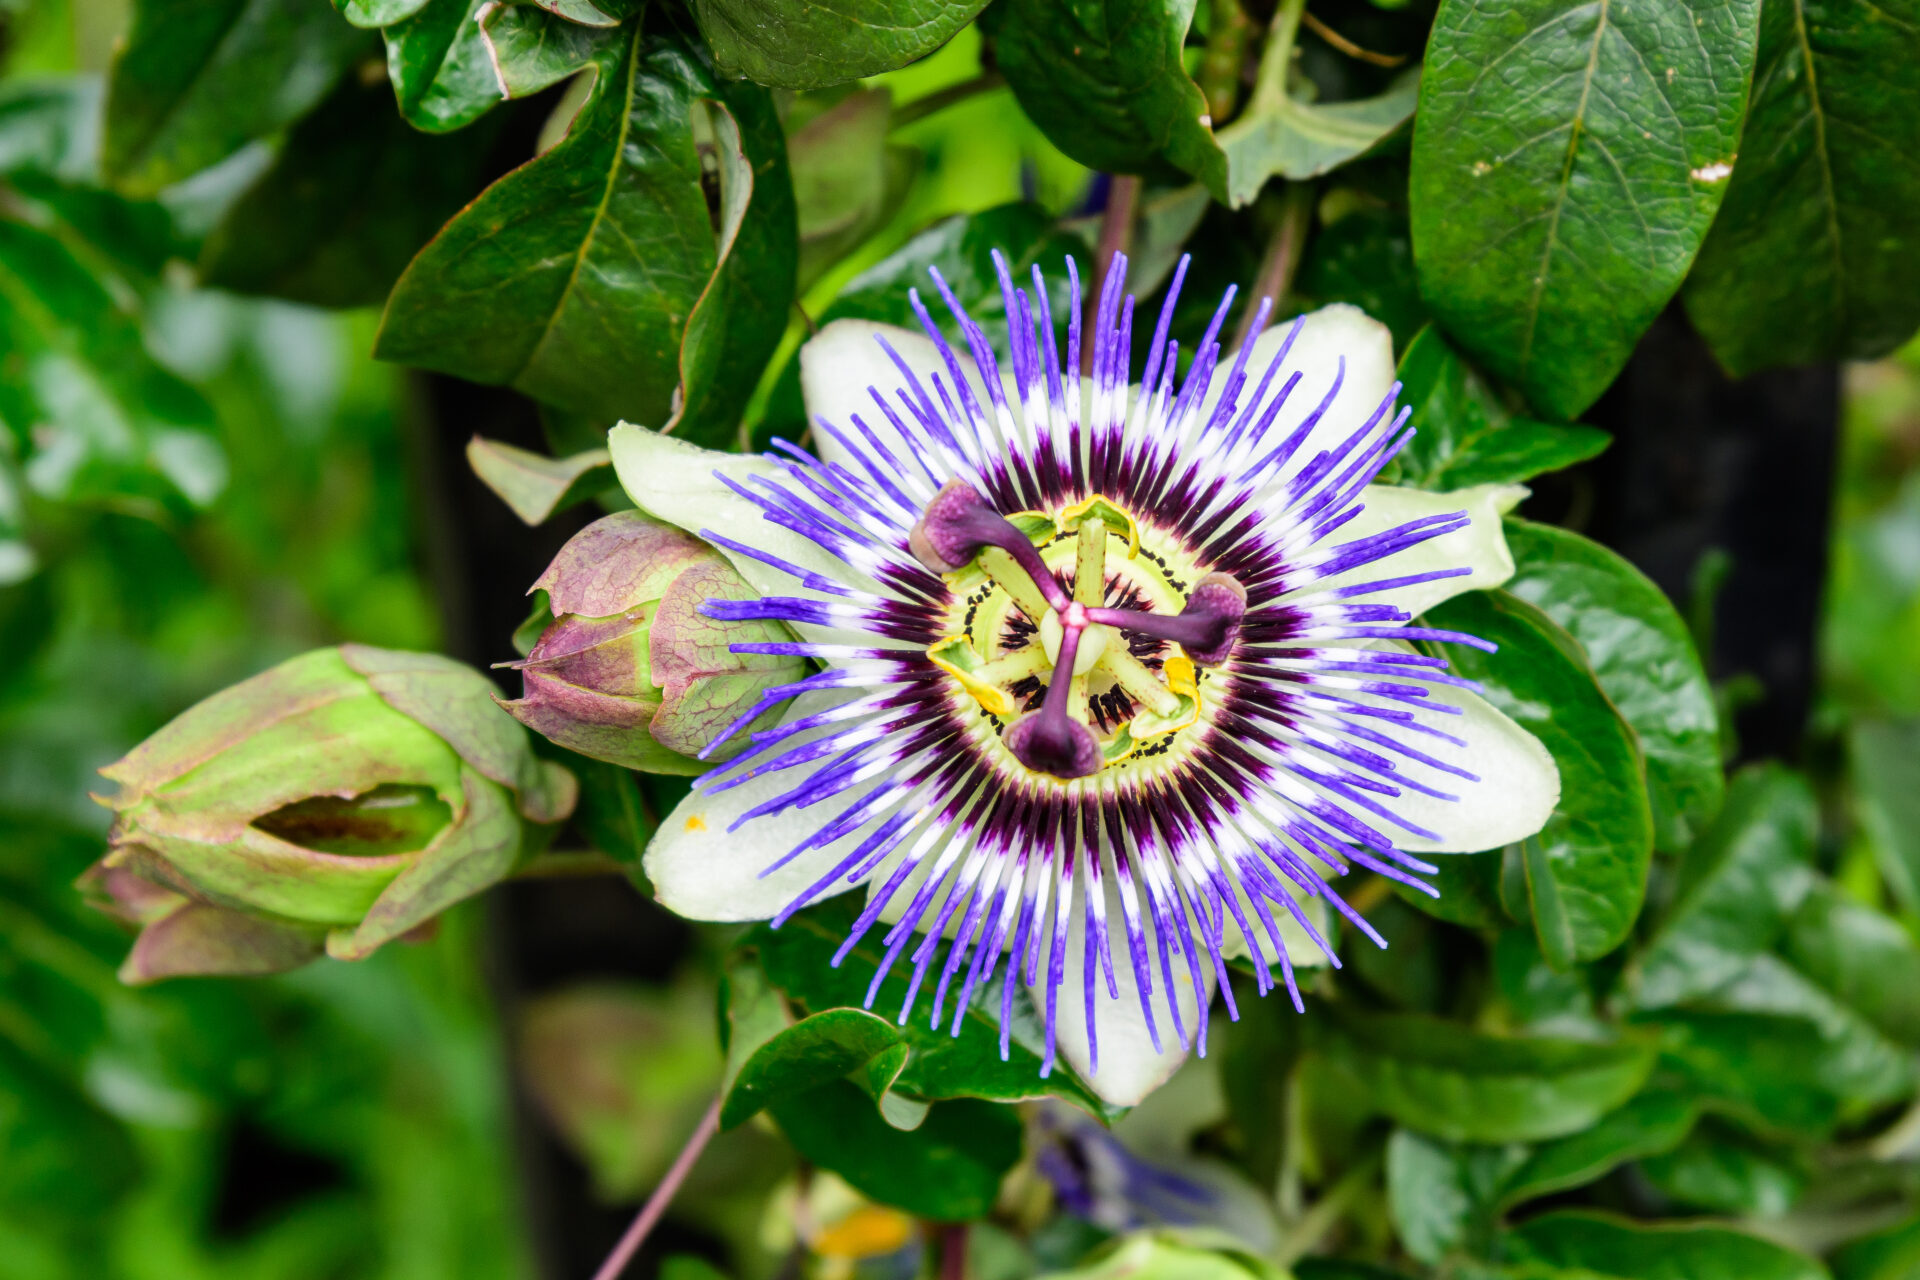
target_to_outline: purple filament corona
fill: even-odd
[[[1224,366],[1218,335],[1234,297],[1223,298],[1182,379],[1168,331],[1186,264],[1179,264],[1154,328],[1137,397],[1127,394],[1134,308],[1118,255],[1083,336],[1077,268],[1067,261],[1065,351],[1051,326],[1049,288],[1037,266],[1022,288],[996,253],[1010,346],[1005,363],[935,271],[930,273],[967,354],[948,343],[916,293],[911,299],[939,365],[925,376],[883,340],[891,377],[867,390],[871,410],[816,424],[822,457],[782,442],[753,481],[723,480],[770,523],[809,541],[840,567],[832,576],[712,532],[708,540],[792,575],[794,594],[706,605],[710,617],[776,619],[798,629],[798,642],[736,647],[812,657],[829,669],[768,693],[729,733],[751,732],[749,750],[700,782],[710,794],[769,777],[780,784],[739,821],[786,824],[793,846],[767,868],[819,867],[773,924],[829,893],[866,881],[871,892],[835,962],[877,929],[880,959],[867,1004],[896,969],[907,977],[901,1023],[927,992],[934,1026],[980,999],[999,1012],[1004,1057],[1022,985],[1042,1015],[1044,1073],[1052,1068],[1065,1006],[1080,1005],[1090,1066],[1098,1064],[1098,1006],[1121,998],[1121,974],[1155,1051],[1167,1036],[1205,1051],[1207,981],[1217,981],[1234,1016],[1224,954],[1233,933],[1243,939],[1261,994],[1281,983],[1302,1004],[1281,917],[1337,964],[1306,903],[1317,897],[1375,943],[1380,938],[1323,880],[1357,866],[1420,889],[1431,867],[1395,846],[1398,833],[1434,836],[1395,812],[1405,793],[1449,799],[1448,778],[1477,779],[1432,754],[1436,742],[1464,745],[1448,727],[1445,662],[1379,641],[1483,642],[1427,628],[1374,594],[1468,571],[1394,572],[1395,553],[1467,525],[1462,511],[1358,536],[1342,532],[1364,506],[1363,492],[1410,436],[1391,390],[1343,440],[1304,449],[1346,380],[1343,359],[1325,396],[1289,431],[1274,425],[1302,375],[1279,379],[1303,321],[1254,367],[1251,341]],[[1162,757],[1104,770],[1087,726],[1038,711],[994,729],[927,651],[949,633],[958,597],[947,576],[987,545],[1007,551],[1056,609],[1065,589],[1003,517],[1064,507],[1104,497],[1201,570],[1179,614],[1096,604],[1074,616],[1190,649],[1206,671],[1205,714]],[[797,698],[778,727],[748,730],[761,714]],[[1174,996],[1182,983],[1201,995],[1197,1017]],[[1092,345],[1088,383],[1077,378],[1083,339]],[[1059,657],[1073,670],[1072,630]]]

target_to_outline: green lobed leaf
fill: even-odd
[[[435,133],[454,131],[474,122],[503,100],[500,80],[481,29],[480,15],[488,0],[428,0],[412,17],[384,28],[388,73],[400,113],[414,128]]]
[[[929,1025],[930,1005],[924,994],[900,1034],[913,1052],[896,1083],[905,1092],[929,1100],[970,1097],[1007,1101],[1053,1095],[1106,1117],[1118,1114],[1057,1061],[1050,1077],[1040,1077],[1043,1032],[1022,988],[1016,983],[1009,1055],[1003,1062],[999,1052],[1002,969],[977,987],[957,1037],[950,1034],[951,1010],[937,1029]],[[763,925],[750,932],[744,944],[754,947],[769,978],[806,1012],[861,1007],[884,950],[871,933],[836,967],[830,962],[849,931],[858,906],[838,899],[796,914],[777,930]],[[911,971],[896,964],[881,985],[872,1007],[890,1018],[903,1004]]]
[[[1920,255],[1916,255],[1912,211],[1920,197],[1920,88],[1910,70],[1920,58],[1920,5],[1911,0],[1767,0],[1762,9],[1751,103],[1722,208],[1682,294],[1689,316],[1723,366],[1736,377],[1767,367],[1880,356],[1893,350],[1920,326]]]
[[[1565,1276],[1567,1280],[1731,1280],[1828,1280],[1825,1268],[1811,1258],[1780,1245],[1724,1227],[1696,1224],[1641,1225],[1623,1218],[1582,1210],[1548,1213],[1520,1225],[1502,1239],[1507,1251],[1518,1262],[1506,1274],[1536,1280]]]
[[[1394,482],[1447,492],[1485,483],[1515,483],[1586,460],[1606,449],[1611,437],[1595,427],[1544,423],[1508,413],[1432,325],[1422,328],[1403,352],[1397,372],[1403,388],[1401,403],[1412,410],[1410,422],[1417,432],[1396,457]],[[1553,615],[1565,627],[1566,618]]]
[[[1672,906],[1634,962],[1630,984],[1635,1004],[1643,1009],[1675,1004],[1707,994],[1736,977],[1777,939],[1812,884],[1811,864],[1818,820],[1815,798],[1805,780],[1782,765],[1751,766],[1736,777],[1720,820],[1686,854],[1678,870]]]
[[[779,128],[765,91],[747,84],[718,84],[698,53],[675,37],[645,37],[632,25],[602,34],[589,45],[596,85],[563,141],[489,188],[420,253],[393,289],[376,348],[377,356],[517,389],[538,399],[606,420],[667,421],[676,389],[685,395],[681,434],[709,442],[724,435],[753,387],[752,372],[777,345],[792,292],[795,218]],[[710,217],[694,116],[713,123],[712,143],[722,163],[719,223]],[[526,22],[561,22],[507,10],[489,28],[503,39]],[[736,143],[743,143],[754,170],[744,171]]]
[[[990,12],[996,59],[1022,109],[1063,153],[1090,168],[1109,173],[1146,173],[1172,166],[1204,182],[1218,199],[1226,199],[1227,161],[1213,135],[1205,97],[1185,70],[1182,53],[1196,0],[1006,0]]]
[[[861,1087],[847,1080],[836,1080],[774,1103],[770,1113],[804,1160],[837,1174],[868,1198],[935,1221],[966,1221],[987,1215],[998,1196],[1001,1179],[1021,1157],[1022,1126],[1014,1109],[972,1098],[934,1103],[919,1126],[909,1132],[891,1126]]]
[[[1759,0],[1523,0],[1491,7],[1468,0],[1442,0],[1429,42],[1413,142],[1411,178],[1413,236],[1423,295],[1449,334],[1551,417],[1570,418],[1590,405],[1623,366],[1642,332],[1679,287],[1727,188],[1723,171],[1737,153],[1758,24]]]
[[[1849,728],[1847,743],[1860,821],[1870,836],[1883,878],[1894,896],[1908,912],[1920,912],[1920,720],[1860,719]]]
[[[1814,885],[1788,923],[1779,949],[1792,965],[1896,1042],[1920,1048],[1920,952],[1907,930],[1890,916],[1846,897],[1824,880]]]
[[[561,458],[553,458],[476,435],[469,442],[465,453],[473,473],[527,525],[538,525],[558,512],[570,508],[615,485],[610,455],[604,447]]]
[[[1719,725],[1714,695],[1685,621],[1660,589],[1622,556],[1574,532],[1509,517],[1505,533],[1517,570],[1504,589],[1543,610],[1579,642],[1601,687],[1636,735],[1646,762],[1648,795],[1654,818],[1656,847],[1666,851],[1683,850],[1710,824],[1724,800],[1725,782],[1719,751]]]
[[[370,52],[368,37],[313,0],[140,0],[110,72],[100,170],[113,186],[130,195],[149,195],[225,159],[243,145],[294,122],[320,101],[351,64]]]
[[[1227,172],[1223,202],[1236,208],[1251,204],[1272,177],[1301,181],[1322,175],[1374,149],[1410,119],[1419,97],[1418,75],[1407,75],[1379,96],[1324,104],[1295,98],[1275,88],[1269,94],[1258,89],[1242,115],[1219,133],[1218,144],[1225,156]]]
[[[1474,592],[1451,599],[1427,615],[1434,625],[1471,634],[1500,645],[1497,655],[1453,645],[1447,655],[1456,674],[1483,683],[1487,700],[1533,734],[1550,750],[1561,773],[1561,799],[1544,830],[1521,845],[1528,900],[1543,955],[1561,969],[1608,953],[1628,936],[1644,899],[1653,835],[1642,760],[1632,732],[1601,690],[1574,640],[1536,607],[1507,592]]]
[[[803,90],[821,88],[899,68],[940,48],[986,6],[986,0],[722,0],[692,0],[693,14],[721,72],[772,87]]]
[[[1453,1022],[1412,1014],[1367,1014],[1330,1007],[1333,1013],[1325,1051],[1362,1085],[1368,1105],[1414,1131],[1447,1140],[1492,1143],[1536,1141],[1565,1135],[1588,1127],[1639,1090],[1654,1062],[1655,1045],[1642,1035],[1606,1042],[1540,1037],[1510,1037],[1482,1033]]]
[[[447,139],[420,133],[395,114],[388,92],[349,78],[311,114],[295,126],[270,169],[243,194],[207,237],[198,263],[201,280],[214,287],[327,307],[380,305],[411,258],[477,190],[494,130],[476,128]]]

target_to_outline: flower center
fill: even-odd
[[[1051,512],[1023,512],[1004,517],[965,481],[953,481],[935,495],[911,533],[910,546],[924,565],[943,575],[964,604],[959,633],[930,646],[928,653],[1002,729],[1002,745],[1027,770],[1065,780],[1089,776],[1130,758],[1152,741],[1179,733],[1201,719],[1198,667],[1219,665],[1230,655],[1246,605],[1244,590],[1227,574],[1207,573],[1185,591],[1163,556],[1141,556],[1141,528],[1128,511],[1099,496]]]

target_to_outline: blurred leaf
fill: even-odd
[[[1460,1248],[1483,1257],[1490,1246],[1494,1229],[1493,1202],[1499,1185],[1526,1155],[1525,1146],[1452,1146],[1403,1128],[1395,1131],[1386,1145],[1386,1175],[1388,1208],[1401,1245],[1416,1259],[1433,1265]]]
[[[697,54],[675,38],[643,38],[632,24],[591,42],[595,87],[562,142],[489,188],[420,253],[394,288],[383,323],[376,355],[514,389],[582,414],[658,424],[667,421],[675,388],[685,386],[682,434],[706,444],[724,437],[753,386],[751,375],[779,341],[793,285],[794,215],[782,140],[765,91],[749,85],[717,84]],[[709,206],[695,118],[712,122],[711,144],[721,160],[717,211]],[[493,16],[495,39],[520,39],[526,24],[561,21],[510,9]],[[741,142],[755,158],[755,173],[735,163]]]
[[[525,523],[533,526],[615,484],[609,451],[600,448],[561,458],[553,458],[475,435],[465,449],[468,462],[475,475]]]
[[[294,127],[271,168],[237,201],[208,237],[198,264],[202,281],[215,287],[326,307],[378,306],[411,258],[476,191],[494,130],[473,129],[447,140],[418,132],[395,114],[387,90],[347,79],[326,102]]]
[[[1463,631],[1500,645],[1495,656],[1458,645],[1447,655],[1457,675],[1484,683],[1487,700],[1536,736],[1552,754],[1561,774],[1561,799],[1543,831],[1522,844],[1530,909],[1544,956],[1561,969],[1608,953],[1628,936],[1644,899],[1653,835],[1642,760],[1632,732],[1601,690],[1574,640],[1536,607],[1507,592],[1491,591],[1458,596],[1427,615],[1436,626]]]
[[[1021,1157],[1022,1126],[1015,1110],[995,1103],[968,1098],[935,1103],[917,1129],[905,1131],[888,1124],[862,1089],[847,1080],[837,1080],[774,1104],[770,1112],[803,1158],[840,1176],[869,1199],[938,1221],[963,1221],[984,1216],[994,1205],[1002,1178]]]
[[[502,100],[501,85],[478,20],[488,0],[427,0],[412,17],[384,28],[388,71],[401,114],[414,128],[437,134],[459,129],[474,122]]]
[[[16,81],[0,86],[0,172],[35,171],[69,181],[83,181],[93,177],[97,162],[99,118],[103,89],[97,78],[75,76],[56,80]]]
[[[1195,0],[1079,0],[1069,5],[1050,0],[1006,0],[988,13],[996,59],[1022,109],[1066,155],[1091,169],[1111,173],[1152,173],[1170,165],[1202,181],[1220,200],[1226,198],[1227,164],[1211,130],[1205,97],[1185,69],[1181,52],[1194,14]]]
[[[212,413],[203,398],[147,356],[136,322],[58,239],[17,223],[0,220],[0,405],[0,420],[15,428],[27,486],[41,496],[63,500],[133,498],[162,503],[176,492],[196,506],[210,502],[226,484],[226,462],[210,431]]]
[[[1542,1215],[1519,1226],[1502,1238],[1508,1253],[1523,1264],[1508,1273],[1536,1280],[1701,1280],[1826,1280],[1826,1270],[1815,1260],[1771,1242],[1722,1227],[1690,1224],[1644,1225],[1608,1215],[1574,1209]]]
[[[1920,192],[1920,88],[1908,72],[1920,57],[1920,4],[1905,0],[1810,3],[1805,0],[1770,0],[1763,5],[1751,103],[1724,202],[1683,293],[1689,316],[1725,368],[1736,377],[1768,367],[1880,356],[1893,350],[1920,326],[1920,257],[1914,253],[1911,213]]]
[[[580,782],[580,799],[571,822],[595,849],[622,864],[629,878],[647,892],[639,862],[656,824],[641,794],[633,772],[620,766],[565,752],[565,765]]]
[[[429,0],[333,0],[335,8],[353,25],[364,28],[381,28],[406,19],[422,8]]]
[[[1442,0],[1428,47],[1412,153],[1412,226],[1423,294],[1450,334],[1551,417],[1571,418],[1592,403],[1623,366],[1640,335],[1680,285],[1725,192],[1724,169],[1735,157],[1758,24],[1759,0],[1616,0],[1600,7],[1563,0],[1530,0],[1490,7],[1463,0]]]
[[[1504,929],[1495,940],[1493,951],[1494,978],[1516,1025],[1534,1034],[1592,1036],[1599,1027],[1590,976],[1585,969],[1557,970],[1540,953],[1532,930],[1521,927]]]
[[[1472,929],[1496,930],[1510,922],[1502,903],[1499,887],[1502,856],[1498,850],[1483,853],[1437,855],[1432,862],[1438,873],[1424,878],[1439,892],[1436,898],[1395,882],[1393,891],[1404,902],[1440,920]]]
[[[861,244],[896,212],[906,197],[921,159],[917,151],[887,143],[891,115],[890,94],[883,90],[857,90],[789,134],[788,147],[798,217],[799,257],[797,288],[803,291],[827,269]]]
[[[1069,1270],[1048,1273],[1046,1280],[1287,1280],[1287,1276],[1267,1261],[1241,1249],[1217,1247],[1216,1242],[1197,1233],[1172,1232],[1138,1232],[1123,1237],[1111,1247],[1100,1251],[1092,1259]],[[1300,1271],[1298,1276],[1332,1276],[1347,1280],[1346,1274]]]
[[[148,195],[224,160],[247,142],[269,135],[307,113],[354,62],[371,51],[367,37],[314,0],[136,0],[130,29],[115,58],[109,84],[101,166],[111,184],[130,195]]]
[[[1835,1280],[1909,1280],[1920,1271],[1920,1216],[1892,1228],[1852,1242],[1839,1249],[1831,1258]]]
[[[1642,1036],[1608,1042],[1483,1034],[1453,1022],[1410,1014],[1370,1015],[1329,1006],[1333,1014],[1326,1052],[1363,1086],[1368,1104],[1407,1128],[1446,1140],[1495,1143],[1534,1141],[1561,1136],[1586,1128],[1638,1091],[1653,1063],[1655,1046]]]
[[[1067,1099],[1100,1116],[1115,1113],[1059,1062],[1047,1078],[1039,1076],[1044,1036],[1023,989],[1016,985],[1008,1058],[1001,1058],[999,1016],[1001,971],[979,981],[958,1037],[920,1017],[909,1019],[899,1032],[912,1051],[896,1087],[925,1099],[975,1097],[1009,1101],[1051,1095]],[[869,934],[837,967],[830,962],[844,940],[856,913],[843,898],[796,914],[777,930],[763,925],[751,932],[745,942],[755,948],[769,978],[807,1013],[861,1007],[885,949]],[[910,981],[898,966],[890,971],[872,1004],[884,1013],[901,1007]]]
[[[1633,1001],[1640,1008],[1652,1008],[1679,1003],[1711,992],[1737,976],[1774,943],[1812,884],[1811,862],[1818,821],[1815,798],[1804,779],[1780,765],[1751,766],[1736,777],[1720,820],[1686,853],[1677,873],[1672,906],[1634,963]]]
[[[1485,483],[1513,483],[1596,457],[1611,442],[1607,433],[1588,426],[1548,424],[1507,413],[1433,326],[1421,328],[1401,357],[1398,374],[1403,386],[1401,403],[1412,410],[1410,422],[1417,432],[1395,458],[1396,482],[1446,492]],[[1564,627],[1567,619],[1554,614]]]
[[[1670,1150],[1687,1136],[1697,1119],[1697,1109],[1691,1101],[1675,1094],[1650,1090],[1635,1097],[1588,1128],[1534,1148],[1530,1155],[1503,1179],[1498,1190],[1498,1204],[1503,1211],[1535,1198],[1586,1185],[1622,1164]]]
[[[694,16],[722,73],[785,89],[817,89],[899,68],[940,48],[984,7],[987,0],[839,0],[831,5],[801,0],[691,0]]]
[[[138,1157],[125,1128],[85,1098],[76,1087],[37,1065],[0,1037],[0,1204],[15,1211],[50,1211],[77,1216],[100,1213],[132,1186],[138,1176]],[[14,1011],[0,1006],[0,1016],[11,1016]]]
[[[1780,946],[1785,957],[1799,970],[1892,1039],[1910,1047],[1920,1047],[1920,953],[1907,931],[1890,916],[1847,898],[1826,882],[1815,884],[1789,922]]]
[[[1683,1205],[1723,1214],[1768,1217],[1785,1213],[1799,1197],[1803,1181],[1795,1171],[1751,1142],[1719,1126],[1708,1125],[1696,1130],[1674,1150],[1646,1158],[1640,1162],[1640,1172],[1658,1191]]]
[[[1392,329],[1396,350],[1403,351],[1428,321],[1414,272],[1410,234],[1405,211],[1371,204],[1350,208],[1322,224],[1308,243],[1306,255],[1295,281],[1295,292],[1317,303],[1349,302]],[[1323,200],[1321,218],[1330,218],[1328,202]]]
[[[1300,1259],[1292,1268],[1293,1280],[1407,1280],[1403,1273],[1365,1263],[1315,1257]]]
[[[1872,839],[1883,877],[1896,899],[1908,912],[1920,912],[1920,720],[1889,720],[1861,719],[1851,726],[1847,740],[1860,818]]]
[[[1244,112],[1219,134],[1218,145],[1225,155],[1227,176],[1224,193],[1215,188],[1216,197],[1235,209],[1251,203],[1273,176],[1297,182],[1322,175],[1376,147],[1411,118],[1420,95],[1418,74],[1410,73],[1379,96],[1324,104],[1298,99],[1274,87],[1259,86]]]
[[[1506,523],[1507,542],[1516,562],[1516,574],[1504,588],[1547,613],[1579,642],[1601,687],[1636,735],[1646,761],[1647,785],[1655,826],[1656,847],[1670,852],[1684,849],[1709,825],[1722,804],[1725,787],[1714,696],[1685,622],[1662,591],[1624,558],[1575,532],[1511,518]]]

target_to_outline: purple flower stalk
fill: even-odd
[[[620,478],[640,507],[721,547],[763,598],[703,605],[709,618],[785,622],[801,639],[735,649],[813,660],[819,672],[768,691],[708,752],[748,747],[706,777],[661,828],[646,863],[665,904],[693,918],[784,920],[813,902],[864,884],[868,898],[836,960],[870,937],[882,953],[869,1004],[890,972],[908,977],[901,1022],[919,1005],[937,1026],[981,999],[999,1008],[1005,1054],[1022,987],[1042,1016],[1044,1075],[1061,1052],[1108,1099],[1135,1102],[1205,1042],[1208,1005],[1235,956],[1250,957],[1260,993],[1281,985],[1300,1008],[1298,968],[1336,961],[1328,912],[1382,942],[1325,882],[1359,868],[1430,893],[1422,852],[1489,849],[1539,830],[1557,799],[1558,776],[1541,746],[1446,669],[1434,646],[1480,640],[1418,624],[1420,611],[1459,591],[1496,585],[1512,572],[1498,519],[1525,492],[1509,485],[1432,495],[1373,483],[1409,436],[1385,329],[1350,307],[1333,307],[1273,328],[1234,354],[1216,341],[1234,297],[1223,298],[1183,377],[1168,330],[1187,263],[1181,261],[1155,323],[1139,385],[1128,386],[1134,307],[1118,257],[1084,336],[1076,268],[1067,262],[1065,349],[1047,319],[1055,300],[1037,266],[1020,286],[996,255],[1010,347],[1004,362],[936,272],[932,280],[963,343],[950,344],[915,293],[924,336],[853,320],[829,325],[801,353],[815,453],[781,442],[763,458],[715,454],[623,424],[611,437]],[[1082,341],[1091,342],[1091,377],[1076,378]],[[751,725],[784,706],[773,728]]]

